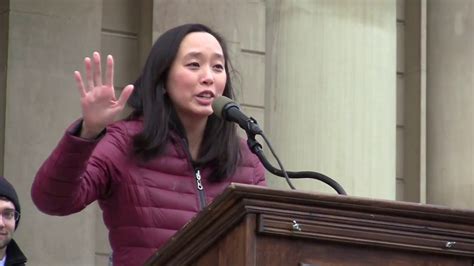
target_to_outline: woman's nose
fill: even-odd
[[[201,78],[201,83],[205,84],[206,85],[212,85],[214,82],[214,74],[210,68],[204,68],[203,71]]]

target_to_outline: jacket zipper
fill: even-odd
[[[204,188],[202,184],[201,176],[200,171],[199,169],[195,169],[195,174],[196,184],[198,192],[199,201],[200,209],[201,211],[206,205],[206,201],[205,197]]]
[[[207,204],[206,201],[204,188],[202,182],[201,174],[199,169],[195,168],[192,164],[192,158],[190,152],[189,152],[187,143],[186,139],[181,138],[183,139],[181,139],[184,145],[185,151],[187,154],[190,165],[194,172],[194,176],[196,181],[196,186],[198,198],[199,206],[199,210],[201,210],[206,207]]]

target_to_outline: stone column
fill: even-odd
[[[395,157],[396,41],[396,1],[362,1],[342,0],[332,1],[304,0],[269,0],[267,4],[266,73],[265,120],[265,132],[271,140],[287,170],[310,170],[324,173],[338,181],[350,195],[395,199]],[[317,181],[310,180],[294,181],[296,188],[335,193],[332,189]],[[289,188],[283,179],[269,177],[270,186]]]
[[[9,24],[5,119],[4,175],[10,179],[17,189],[22,205],[22,213],[21,224],[14,236],[27,255],[31,265],[94,265],[94,232],[95,219],[93,208],[89,208],[81,213],[62,218],[49,216],[39,212],[31,201],[30,191],[33,178],[40,165],[50,153],[57,143],[68,125],[80,116],[79,94],[76,87],[73,75],[74,70],[83,70],[83,57],[100,48],[100,38],[102,2],[93,0],[80,1],[34,0],[10,1]]]
[[[7,73],[8,37],[9,29],[9,12],[10,0],[6,0],[4,1],[0,1],[0,176],[3,172],[4,160],[4,147],[5,139],[4,137],[5,119],[6,89]]]
[[[452,1],[430,0],[427,4],[427,144],[427,202],[462,208],[474,208],[474,46],[474,2],[470,0],[456,0]]]

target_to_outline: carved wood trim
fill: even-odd
[[[310,215],[306,216],[299,215],[287,216],[287,214],[281,216],[261,214],[258,220],[258,232],[262,234],[285,236],[289,237],[322,240],[326,240],[358,244],[423,251],[428,251],[434,253],[470,256],[474,255],[474,239],[465,237],[457,232],[451,234],[452,230],[446,230],[437,227],[434,231],[429,228],[418,227],[419,231],[413,230],[410,224],[398,222],[386,227],[386,223],[380,224],[372,220],[356,220],[338,219],[334,216],[327,219],[321,215],[317,216]],[[298,225],[299,230],[294,230],[294,223]]]

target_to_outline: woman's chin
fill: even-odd
[[[213,110],[211,106],[204,108],[199,108],[199,110],[197,110],[196,115],[200,116],[207,117],[213,114]]]
[[[212,108],[200,108],[196,110],[195,110],[190,114],[192,119],[207,119],[211,114],[212,116],[213,112]]]

